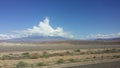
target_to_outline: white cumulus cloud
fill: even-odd
[[[120,32],[116,33],[110,34],[92,34],[89,36],[87,37],[92,38],[116,38],[120,37]]]
[[[50,24],[49,23],[49,19],[47,18],[45,18],[45,20],[40,22],[37,26],[33,26],[33,28],[30,28],[22,31],[22,33],[26,34],[27,35],[33,35],[46,36],[56,36],[67,37],[72,38],[73,36],[73,35],[69,33],[64,31],[63,28],[59,27],[55,28],[57,29],[52,28]]]
[[[45,18],[45,20],[40,22],[37,26],[32,26],[34,27],[23,30],[19,31],[14,31],[17,33],[14,35],[12,35],[0,34],[0,39],[6,39],[17,38],[29,36],[33,36],[31,35],[35,36],[37,35],[38,36],[57,36],[69,38],[73,38],[73,35],[69,33],[64,31],[63,28],[59,27],[55,28],[57,29],[51,28],[53,27],[49,24],[50,20],[47,18]]]
[[[15,36],[13,35],[1,34],[0,35],[0,40],[11,39],[11,38],[15,38]]]

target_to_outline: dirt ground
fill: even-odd
[[[16,66],[20,61],[21,63],[21,61],[26,63],[30,65],[26,66],[25,68],[33,68],[29,66],[31,65],[29,64],[34,64],[35,65],[40,62],[48,64],[48,65],[35,66],[34,68],[52,68],[67,67],[75,65],[88,64],[93,63],[104,62],[113,61],[111,60],[117,61],[115,60],[120,61],[120,45],[78,45],[62,44],[14,44],[10,43],[12,44],[6,43],[0,43],[0,57],[2,57],[6,55],[8,56],[12,54],[13,55],[17,55],[21,56],[22,53],[26,53],[27,52],[31,54],[36,54],[36,53],[40,55],[41,55],[45,52],[50,54],[48,55],[56,54],[56,55],[45,58],[45,57],[42,58],[40,57],[36,59],[32,59],[28,58],[24,59],[20,58],[21,59],[0,59],[0,67],[3,68],[17,68]],[[59,64],[60,63],[57,63],[61,58],[63,62]],[[118,50],[114,52],[113,50]],[[103,52],[101,51],[106,51],[108,52]],[[71,61],[69,60],[72,59]],[[110,51],[112,52],[109,52]]]
[[[75,45],[71,44],[57,44],[51,43],[53,44],[46,44],[48,43],[44,44],[33,44],[29,43],[31,44],[27,43],[23,44],[25,43],[0,43],[0,52],[13,52],[11,51],[15,52],[19,52],[22,51],[20,52],[27,51],[35,51],[50,50],[59,50],[74,49],[90,49],[105,48],[120,48],[120,45],[96,45],[98,44],[94,45],[83,45],[73,44]]]

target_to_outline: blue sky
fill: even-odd
[[[23,32],[29,29],[34,29],[33,26],[39,26],[39,22],[44,20],[46,17],[50,20],[49,24],[52,29],[57,30],[58,27],[62,28],[61,34],[63,35],[68,35],[66,34],[72,35],[75,37],[73,38],[82,39],[98,37],[106,37],[106,38],[110,36],[111,37],[120,37],[120,1],[118,0],[0,0],[0,38],[4,38],[2,36],[6,37],[12,34],[14,34],[15,31],[19,32],[19,31]],[[59,34],[53,33],[51,34],[53,35],[57,35]],[[63,34],[62,33],[63,31]]]

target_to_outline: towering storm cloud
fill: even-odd
[[[46,36],[58,36],[72,38],[73,36],[73,35],[69,33],[64,31],[63,28],[59,27],[55,28],[57,29],[51,28],[53,27],[49,24],[50,20],[47,18],[45,18],[45,20],[40,22],[37,26],[33,26],[33,28],[30,28],[22,31],[22,33],[26,34],[27,35],[33,35]]]
[[[47,18],[45,18],[43,22],[42,20],[37,26],[33,26],[32,28],[28,28],[24,30],[14,31],[17,33],[13,35],[0,34],[0,39],[8,39],[17,38],[31,36],[57,36],[69,38],[73,38],[73,35],[69,33],[64,31],[62,27],[57,27],[56,29],[52,28],[53,27],[49,24],[50,20]]]

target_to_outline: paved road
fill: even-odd
[[[85,65],[76,66],[70,67],[64,67],[67,68],[120,68],[120,61],[116,61],[112,62],[108,62],[95,64]]]

